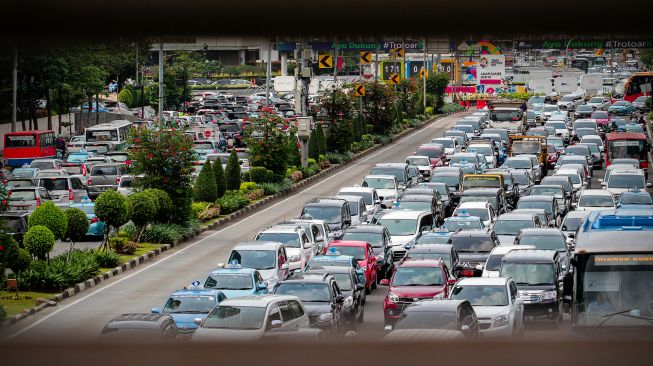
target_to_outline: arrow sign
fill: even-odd
[[[318,60],[319,68],[333,68],[333,56],[330,54],[319,54]]]
[[[404,57],[405,53],[405,52],[404,48],[398,47],[399,48],[394,48],[390,50],[390,54],[394,56],[395,57]]]
[[[390,77],[390,81],[395,84],[399,84],[401,80],[401,76],[398,74],[392,74]]]
[[[360,64],[370,64],[372,61],[372,53],[369,51],[363,51],[361,52],[360,53]]]
[[[356,84],[355,87],[355,92],[356,96],[365,96],[365,86],[362,84]]]
[[[426,78],[424,77],[428,78],[428,70],[427,70],[423,68],[421,68],[419,73],[419,77],[422,78]]]
[[[458,45],[457,49],[460,51],[466,51],[470,49],[470,46],[464,41],[463,41]]]

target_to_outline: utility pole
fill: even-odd
[[[163,45],[163,39],[164,38],[160,37],[159,48],[159,103],[158,107],[159,119],[159,124],[163,124],[164,120],[163,116],[164,98],[164,71],[163,73],[164,68]]]
[[[337,85],[337,72],[338,58],[339,44],[337,39],[337,37],[335,41],[334,60],[333,70],[334,84],[334,91]]]
[[[427,65],[427,49],[426,36],[423,41],[423,68],[424,72],[423,83],[423,104],[424,112],[425,112],[427,105],[426,90],[426,86],[429,69]]]
[[[272,45],[270,39],[268,39],[268,50],[267,54],[266,75],[266,85],[265,89],[266,95],[266,107],[269,108],[270,106],[270,96],[269,89],[271,78],[271,49]]]
[[[11,132],[16,132],[17,108],[17,65],[18,61],[17,56],[17,47],[14,47],[14,50],[12,60],[12,101],[11,124]]]
[[[375,82],[378,82],[379,64],[379,48],[380,44],[378,41],[375,52]],[[378,38],[376,39],[378,40]]]
[[[615,86],[616,82],[614,78],[614,59],[613,48],[610,48],[610,64],[611,76],[612,84],[611,97],[613,97],[615,93]]]
[[[139,60],[138,45],[138,40],[136,40],[136,45],[135,49],[136,53],[135,64],[135,82],[138,86],[139,82],[139,65],[138,58]]]

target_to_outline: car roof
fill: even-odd
[[[511,278],[499,277],[494,278],[482,277],[467,277],[459,280],[456,284],[456,286],[495,286],[506,285]]]
[[[509,252],[513,250],[521,250],[536,249],[536,247],[532,245],[500,245],[494,248],[493,248],[490,254],[491,255],[504,255]]]
[[[346,229],[345,233],[351,232],[366,233],[375,233],[382,234],[385,230],[385,226],[379,225],[360,225],[358,226],[353,226]]]
[[[321,198],[320,197],[319,202],[310,202],[305,205],[306,206],[319,206],[338,207],[342,207],[342,206],[347,204],[347,201],[343,199],[333,199]]]
[[[404,163],[379,163],[375,164],[375,167],[404,167],[408,164]]]
[[[336,240],[328,244],[329,247],[333,245],[343,246],[356,247],[365,247],[370,244],[364,241],[356,240]]]
[[[389,179],[393,180],[396,179],[395,176],[391,175],[368,175],[363,178],[363,180],[370,178],[373,179]]]
[[[534,201],[551,201],[555,200],[555,196],[545,195],[530,195],[526,196],[519,197],[519,201],[525,202]]]
[[[518,250],[512,251],[508,253],[503,257],[502,261],[515,262],[529,262],[533,263],[544,262],[549,262],[553,260],[558,254],[558,252],[553,250],[540,250],[537,249],[533,250]]]
[[[498,216],[497,220],[532,220],[534,216],[538,216],[534,213],[530,214],[526,213],[505,213]]]
[[[565,217],[566,218],[582,218],[587,217],[590,215],[591,211],[575,210],[571,210],[573,211],[569,211]]]
[[[358,186],[356,187],[344,187],[339,190],[339,192],[360,192],[371,193],[376,190],[374,189],[376,188],[368,187],[362,187]]]
[[[609,191],[601,189],[585,189],[581,192],[581,196],[587,195],[602,196],[610,196],[611,198],[612,194]]]
[[[418,244],[410,249],[407,253],[450,253],[454,246],[450,244]]]
[[[398,268],[407,267],[424,267],[441,268],[443,264],[442,260],[436,259],[421,259],[419,260],[410,260],[402,262],[398,265]]]
[[[458,299],[432,299],[415,302],[413,303],[404,310],[406,312],[431,312],[429,311],[438,312],[449,311],[453,312],[457,310],[463,303],[469,303],[468,300]]]
[[[409,210],[392,210],[383,216],[381,219],[416,219],[423,215],[427,213],[428,212],[423,211]]]
[[[403,202],[405,201],[410,202],[424,202],[433,201],[435,198],[435,196],[426,194],[410,194],[412,195],[404,196],[398,201]]]
[[[477,229],[473,230],[464,230],[457,232],[456,233],[452,235],[452,239],[456,238],[467,237],[488,237],[492,235],[492,232],[484,229]]]
[[[153,329],[161,327],[161,322],[166,319],[170,319],[170,315],[165,314],[137,313],[128,313],[119,315],[110,320],[106,327],[117,329],[121,328],[140,329]]]
[[[185,295],[199,295],[197,296],[206,295],[216,295],[222,292],[221,290],[217,289],[201,289],[197,290],[185,289],[178,289],[180,290],[176,290],[169,296],[173,296],[178,295],[176,296]]]
[[[348,202],[358,202],[363,201],[363,198],[360,196],[352,195],[340,194],[336,196],[336,198],[343,199],[344,199]]]
[[[280,247],[283,247],[283,244],[279,242],[257,242],[253,243],[241,243],[236,245],[232,250],[248,251],[251,250],[276,250]]]
[[[490,204],[487,202],[462,202],[457,206],[456,210],[460,209],[473,208],[487,208]]]
[[[556,228],[525,228],[520,230],[522,236],[527,235],[534,235],[551,236],[555,236],[557,235],[562,236],[563,234],[561,230]]]
[[[269,294],[264,295],[252,296],[246,296],[234,298],[227,299],[222,301],[220,305],[223,306],[238,306],[261,307],[267,307],[270,303],[274,301],[285,300],[299,300],[298,297],[289,295]]]
[[[297,233],[299,225],[298,226],[282,225],[274,225],[260,231],[260,233]]]

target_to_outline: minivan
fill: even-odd
[[[83,198],[88,197],[88,193],[85,186],[78,177],[70,176],[55,176],[51,177],[38,178],[38,186],[46,189],[53,203],[57,206],[63,208],[67,208],[72,203],[76,203],[82,201]]]

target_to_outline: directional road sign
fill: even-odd
[[[405,52],[404,48],[400,47],[398,47],[390,50],[390,54],[395,57],[404,57],[405,53]]]
[[[363,84],[355,84],[355,92],[356,96],[365,96],[365,85]]]
[[[394,84],[399,84],[401,80],[401,75],[397,74],[392,74],[390,77],[390,81]]]
[[[419,77],[422,78],[426,78],[424,77],[428,78],[428,70],[424,68],[421,68],[419,72]]]
[[[368,51],[363,51],[361,52],[360,53],[360,64],[370,64],[372,61],[372,52]]]
[[[330,54],[322,54],[321,52],[318,56],[318,60],[319,68],[333,68],[333,56]]]

